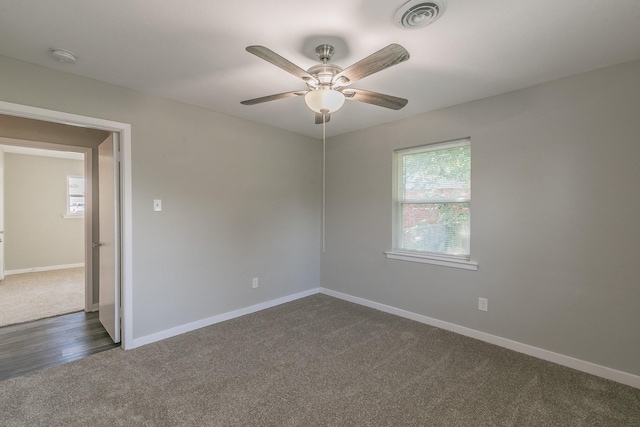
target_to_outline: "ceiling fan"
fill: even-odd
[[[330,121],[330,114],[341,108],[346,99],[375,105],[396,110],[403,108],[408,103],[407,99],[348,87],[353,83],[363,78],[409,59],[410,55],[406,49],[398,44],[391,44],[345,69],[329,62],[335,52],[334,47],[328,44],[324,44],[317,47],[315,51],[322,63],[313,66],[306,71],[264,46],[248,46],[247,51],[303,80],[309,89],[283,93],[242,101],[242,105],[253,105],[275,100],[299,96],[304,96],[305,103],[315,114],[315,123],[319,124]]]

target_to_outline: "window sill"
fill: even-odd
[[[405,252],[389,251],[385,253],[387,258],[391,259],[414,262],[437,265],[455,268],[477,271],[478,267],[478,263],[466,260],[428,255]]]
[[[84,214],[74,215],[76,214],[65,214],[61,216],[65,219],[82,219],[84,218]]]

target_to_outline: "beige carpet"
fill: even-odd
[[[10,275],[0,282],[0,327],[84,310],[85,286],[84,267],[68,269]]]
[[[0,426],[49,426],[436,426],[440,427],[523,426],[640,426],[640,390],[625,386],[463,336],[322,295],[316,295],[128,351],[114,349],[77,361],[0,382]]]

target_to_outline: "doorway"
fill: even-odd
[[[29,143],[0,137],[0,164],[5,166],[0,171],[0,205],[5,205],[2,214],[0,230],[4,230],[0,244],[0,261],[0,300],[0,327],[81,311],[92,311],[92,305],[87,303],[86,288],[92,286],[85,273],[86,256],[84,232],[85,228],[84,208],[85,188],[85,155],[81,152],[36,149],[28,147]],[[90,173],[87,181],[91,183]]]
[[[115,327],[117,331],[121,331],[122,345],[124,349],[132,347],[132,300],[131,284],[132,280],[132,263],[131,254],[132,238],[131,221],[132,217],[131,206],[131,165],[130,161],[131,145],[131,126],[128,124],[32,107],[23,105],[0,102],[0,114],[21,118],[31,119],[50,124],[62,124],[83,129],[92,129],[110,132],[117,140],[119,149],[115,153],[117,176],[119,184],[115,189],[120,204],[117,208],[116,217],[120,222],[118,229],[114,236],[120,241],[114,245],[117,249],[116,271],[114,275],[116,283],[112,285],[113,291],[118,297],[117,302],[106,309],[122,309],[120,313],[109,317],[116,323]],[[99,225],[92,223],[91,227],[87,226],[87,251],[94,250],[93,246],[94,242],[89,236],[93,237],[93,227]],[[98,300],[99,310],[104,309]],[[95,155],[92,164],[98,162]],[[95,285],[92,290],[97,290]]]

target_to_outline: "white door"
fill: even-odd
[[[99,319],[115,343],[120,341],[120,249],[119,216],[119,171],[117,134],[113,134],[99,145],[98,153],[99,201],[99,243],[97,243],[99,255]]]

